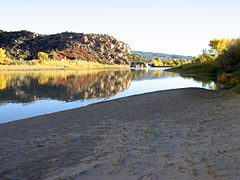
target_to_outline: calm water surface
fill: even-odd
[[[95,69],[72,71],[50,71],[28,72],[0,72],[0,123],[3,123],[44,114],[85,106],[93,103],[120,98],[133,95],[162,90],[190,87],[200,87],[208,89],[215,89],[215,83],[210,80],[198,80],[187,77],[181,77],[178,73],[164,72],[164,68],[151,68],[147,69]]]

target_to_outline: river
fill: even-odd
[[[0,123],[4,123],[12,121],[45,114],[71,109],[84,106],[95,103],[124,97],[156,91],[190,87],[197,87],[214,90],[216,85],[213,81],[204,79],[205,80],[188,77],[181,77],[178,73],[166,72],[163,70],[167,68],[149,68],[147,69],[95,69],[56,71],[44,71],[0,72]]]

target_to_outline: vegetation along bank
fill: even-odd
[[[219,39],[214,39],[210,41],[209,47],[210,45],[210,50],[204,50],[202,54],[190,60],[186,63],[179,66],[174,67],[169,71],[181,72],[179,73],[187,74],[203,76],[212,77],[217,79],[219,87],[226,89],[234,88],[235,91],[240,92],[240,39],[230,39],[232,40],[225,39],[217,40]]]

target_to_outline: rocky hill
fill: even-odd
[[[21,31],[9,32],[0,30],[0,48],[7,50],[7,56],[17,59],[21,59],[30,60],[36,58],[38,52],[44,52],[48,53],[50,57],[59,60],[65,58],[72,60],[82,60],[91,61],[108,64],[131,64],[131,62],[135,61],[142,62],[146,59],[132,52],[129,46],[125,42],[120,41],[113,37],[108,35],[94,34],[89,34],[69,32],[65,32],[57,34],[49,35],[44,35],[35,33],[28,31]]]

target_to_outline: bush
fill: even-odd
[[[6,52],[4,49],[0,48],[0,60],[7,58],[6,57],[5,51]]]
[[[6,51],[4,49],[0,48],[0,64],[5,65],[10,65],[12,61],[11,59],[7,58],[5,53]]]
[[[200,62],[192,63],[180,65],[180,66],[173,68],[173,70],[190,74],[194,74],[209,75],[211,76],[216,74],[218,73],[218,69],[215,63],[210,61],[207,61],[202,63]]]
[[[27,61],[25,61],[22,59],[21,59],[17,61],[18,65],[26,65],[27,63]]]
[[[213,74],[217,74],[218,72],[218,68],[217,67],[213,65],[214,66],[210,66],[206,69],[206,73]]]
[[[41,61],[45,60],[48,60],[49,58],[48,59],[48,54],[43,52],[38,52],[37,56],[39,60],[40,59]]]
[[[225,84],[228,80],[229,82],[230,76],[230,74],[223,73],[222,75],[221,73],[220,77],[219,75],[217,80],[219,80],[217,81],[223,84]]]

